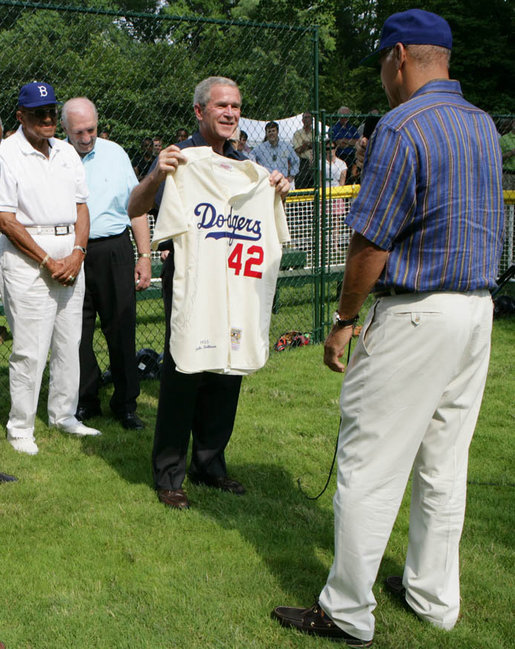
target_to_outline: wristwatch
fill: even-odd
[[[333,315],[333,324],[341,328],[353,325],[357,322],[359,318],[359,314],[358,314],[352,318],[348,319],[342,319],[338,311],[335,311]]]
[[[79,245],[74,245],[73,250],[78,250],[82,252],[85,256],[87,254],[87,250],[86,248]]]

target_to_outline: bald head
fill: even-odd
[[[63,106],[61,119],[63,128],[67,135],[69,141],[74,147],[79,155],[83,157],[92,151],[95,145],[97,136],[98,114],[95,105],[87,97],[77,97],[67,101]]]

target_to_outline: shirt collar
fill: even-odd
[[[38,155],[43,155],[42,153],[33,147],[27,139],[24,133],[21,123],[17,130],[16,134],[19,137],[20,141],[19,145],[22,152],[27,155],[35,154]],[[48,140],[50,151],[50,156],[52,155],[53,151],[57,151],[59,147],[55,145],[60,141],[53,137]]]
[[[422,95],[435,92],[442,92],[460,95],[463,96],[463,95],[459,81],[450,79],[435,79],[428,82],[415,91],[411,96],[410,99]]]
[[[248,158],[243,153],[234,149],[234,148],[227,139],[224,144],[223,151],[224,156],[232,159],[241,160],[245,160]],[[198,130],[191,136],[191,140],[194,146],[209,146],[209,145]]]

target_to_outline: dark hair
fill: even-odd
[[[278,123],[274,121],[269,121],[265,126],[265,130],[275,127],[278,131],[279,129],[279,125]]]

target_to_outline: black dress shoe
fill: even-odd
[[[100,406],[78,406],[75,416],[78,421],[84,421],[97,416],[101,416],[102,412]]]
[[[0,472],[0,483],[7,482],[13,482],[18,480],[16,477],[11,475]]]
[[[117,416],[117,418],[125,429],[132,430],[142,430],[145,426],[142,420],[133,412],[128,412],[121,415]]]
[[[175,509],[188,509],[190,505],[189,506],[189,501],[185,492],[182,488],[177,489],[169,490],[158,490],[158,500],[168,507]]]
[[[345,642],[348,646],[355,647],[367,648],[372,646],[373,640],[365,641],[350,635],[337,626],[325,613],[318,603],[310,608],[305,609],[293,607],[276,607],[272,612],[271,616],[279,621],[282,626],[296,629],[307,634],[318,636],[327,637]]]
[[[406,610],[412,614],[417,615],[416,611],[410,606],[406,599],[406,590],[403,585],[401,576],[390,576],[386,578],[385,583],[386,590],[392,594],[398,599],[398,603]]]
[[[210,487],[215,488],[238,495],[242,495],[245,494],[245,487],[239,482],[226,476],[197,476],[193,474],[188,475],[190,481],[194,484],[199,485],[204,485]]]
[[[385,583],[386,589],[391,593],[399,597],[405,598],[406,591],[402,583],[402,577],[398,576],[390,576],[386,578]]]

